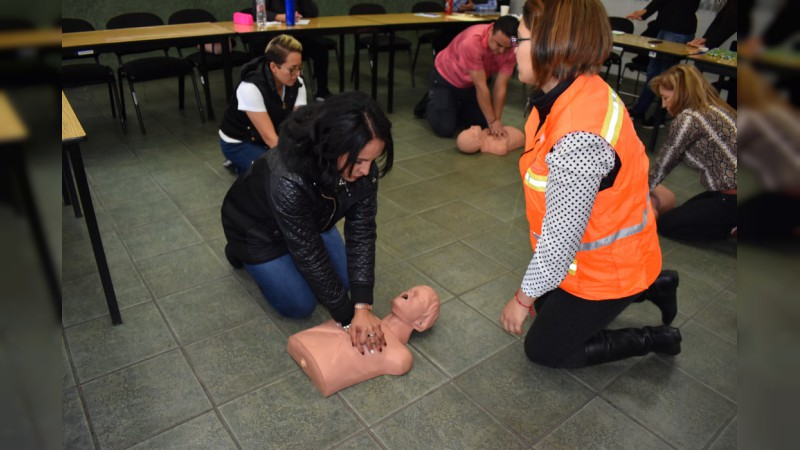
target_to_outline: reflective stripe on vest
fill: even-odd
[[[582,243],[579,247],[578,251],[588,251],[597,249],[611,244],[618,240],[631,236],[643,230],[647,224],[647,214],[650,203],[649,192],[648,194],[646,206],[643,212],[642,222],[622,229],[612,234],[592,242]],[[570,273],[574,275],[574,270],[577,266],[575,260],[570,266]],[[537,239],[537,241],[541,239],[541,236],[531,230],[531,234]]]
[[[601,132],[602,137],[613,147],[615,146],[620,134],[622,123],[623,114],[622,113],[623,105],[617,94],[609,86],[609,105],[606,114]]]
[[[529,168],[525,175],[524,181],[525,185],[532,189],[536,191],[543,192],[545,191],[547,182],[547,175],[537,175]]]

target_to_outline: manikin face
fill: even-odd
[[[670,90],[660,86],[659,91],[662,102],[662,107],[666,109],[671,115],[675,115],[673,110],[674,106],[674,90]]]
[[[518,32],[519,43],[515,50],[518,74],[518,79],[523,83],[530,85],[535,85],[535,81],[533,72],[530,42],[531,33],[529,29],[527,29],[523,21],[520,21]]]
[[[402,317],[406,320],[414,323],[415,327],[419,329],[424,324],[420,321],[429,321],[425,325],[430,326],[438,315],[439,303],[439,297],[435,290],[429,286],[422,285],[413,287],[394,298],[392,304],[392,312]]]
[[[502,54],[507,51],[511,49],[511,39],[502,32],[497,31],[492,33],[488,40],[488,45],[493,54],[498,55]]]
[[[302,55],[297,52],[292,52],[287,55],[286,61],[282,64],[270,63],[270,68],[276,81],[282,85],[287,86],[293,86],[297,81],[300,75],[302,75]]]
[[[352,167],[346,167],[349,154],[341,154],[338,161],[338,167],[342,178],[348,182],[352,182],[364,176],[368,175],[372,162],[382,154],[385,145],[384,141],[373,137],[359,153],[358,157],[355,163]]]

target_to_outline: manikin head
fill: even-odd
[[[430,328],[439,316],[440,308],[440,300],[438,295],[434,289],[429,286],[423,285],[413,287],[402,293],[393,299],[392,304],[392,313],[405,322],[411,325],[417,331],[424,331]]]

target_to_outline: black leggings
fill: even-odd
[[[526,354],[531,361],[546,366],[560,368],[575,368],[587,366],[585,347],[586,342],[606,327],[632,302],[643,296],[644,292],[631,296],[614,300],[590,301],[573,295],[561,289],[557,288],[536,300],[535,307],[537,314],[532,326],[526,336],[524,344]]]
[[[707,191],[693,197],[681,205],[659,216],[657,222],[658,233],[668,238],[680,240],[723,240],[728,238],[737,221],[737,196],[733,194],[728,194],[712,191]]]

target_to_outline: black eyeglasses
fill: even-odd
[[[512,49],[513,48],[517,48],[519,47],[521,42],[528,41],[532,40],[530,39],[532,38],[527,38],[511,37],[510,40]]]
[[[301,65],[294,67],[286,67],[287,72],[291,75],[296,75],[294,74],[302,73],[303,69],[302,63]],[[283,65],[278,65],[278,68],[281,69],[283,68]]]

